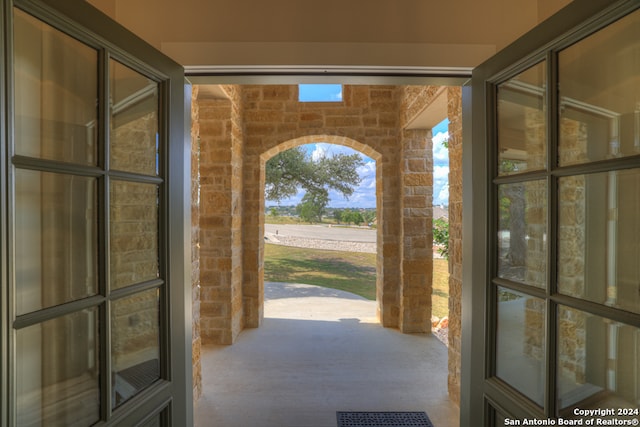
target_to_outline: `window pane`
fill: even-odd
[[[159,292],[156,288],[113,302],[112,307],[112,382],[114,399],[112,403],[114,407],[119,405],[133,396],[160,378],[159,347],[160,338],[159,315]]]
[[[110,64],[111,117],[110,126],[110,154],[111,168],[119,170],[150,175],[158,175],[158,101],[158,84],[135,71],[111,59]]]
[[[637,11],[559,53],[559,86],[561,119],[560,128],[559,165],[569,165],[617,157],[640,154],[640,60],[640,38],[636,37],[640,30],[640,11]]]
[[[514,291],[498,287],[496,354],[496,375],[539,405],[543,405],[545,382],[545,324],[546,312],[544,300],[536,298]]]
[[[634,312],[640,313],[640,294],[637,287],[640,282],[640,199],[640,169],[618,171],[568,177],[559,179],[559,199],[558,288],[561,293]]]
[[[97,145],[96,141],[97,103],[97,67],[98,55],[96,50],[89,47],[19,10],[14,8],[14,37],[15,109],[15,151],[18,155],[85,164],[96,164]]]
[[[640,330],[631,326],[619,323],[597,316],[566,307],[560,306],[558,313],[558,401],[559,415],[568,418],[576,417],[572,409],[577,406],[581,409],[638,409],[640,400]],[[613,413],[612,417],[599,416],[600,419],[612,418],[625,419],[636,419],[637,415],[633,417],[623,417]]]
[[[97,219],[96,182],[94,178],[17,169],[15,176],[15,269],[17,314],[22,314],[97,294]]]
[[[547,193],[545,181],[532,181],[520,183],[506,184],[498,186],[499,221],[498,226],[498,276],[507,279],[543,288],[546,286],[547,243],[546,239],[547,227]]]
[[[99,420],[100,407],[98,342],[97,315],[98,311],[94,309],[71,314],[18,330],[16,343],[17,395],[17,426],[73,426],[84,427],[93,424]]]
[[[341,84],[299,84],[298,87],[299,92],[298,94],[298,98],[300,102],[343,102],[343,88]]]
[[[498,167],[499,175],[507,175],[527,171],[545,169],[547,163],[546,156],[547,139],[546,98],[546,63],[542,62],[520,74],[507,82],[498,86],[497,93],[497,99]]]
[[[159,278],[158,226],[158,185],[147,184],[124,181],[112,181],[110,189],[110,223],[111,287],[115,289],[149,280]]]

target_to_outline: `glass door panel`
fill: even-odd
[[[127,286],[159,278],[159,215],[159,190],[158,185],[119,180],[112,180],[110,184],[110,238],[111,288],[115,290]]]
[[[544,406],[545,374],[545,347],[546,343],[545,330],[545,311],[544,300],[528,296],[522,293],[498,287],[497,294],[496,376],[505,381],[515,389],[539,405]]]
[[[498,277],[541,288],[546,288],[547,226],[547,190],[545,181],[526,181],[524,182],[503,184],[498,186],[498,208],[499,212],[498,225]]]
[[[112,307],[111,331],[112,335],[112,383],[113,395],[112,404],[115,408],[160,378],[160,351],[159,292],[156,288],[125,298],[119,299],[113,302]]]
[[[640,412],[640,329],[578,310],[560,306],[558,313],[558,358],[557,362],[558,392],[558,415],[564,418],[582,418],[574,413],[573,408],[588,409],[610,409],[614,412],[597,418],[605,420],[630,420],[637,419]],[[619,413],[619,408],[626,412]]]
[[[640,46],[637,36],[640,32],[640,14],[632,13],[609,26],[561,51],[558,56],[559,68],[560,120],[564,131],[560,133],[559,152],[559,162],[561,166],[640,154],[640,137],[638,125],[640,110]]]
[[[565,177],[559,179],[558,289],[560,293],[633,312],[640,313],[640,295],[638,288],[640,281],[640,207],[640,168]]]
[[[544,61],[521,73],[497,87],[497,125],[498,147],[498,168],[500,176],[528,171],[545,169],[547,161],[547,120],[545,112],[546,106],[546,63]]]
[[[7,148],[2,134],[3,149],[10,155],[8,168],[0,165],[7,186],[3,217],[8,219],[7,276],[9,303],[0,298],[6,337],[10,347],[2,361],[11,380],[3,383],[0,406],[0,418],[10,425],[171,425],[190,425],[191,397],[170,382],[191,383],[187,362],[173,364],[167,354],[192,361],[184,344],[184,325],[172,329],[169,324],[172,303],[185,307],[185,268],[180,262],[186,250],[178,237],[168,250],[169,219],[177,218],[171,225],[181,228],[183,219],[169,206],[174,197],[182,203],[185,156],[182,123],[184,116],[183,68],[136,40],[136,56],[122,40],[131,40],[131,34],[100,16],[87,2],[79,2],[59,20],[56,0],[16,0],[2,34],[11,45],[7,79],[16,103],[9,109],[11,130]],[[168,156],[171,149],[180,158],[171,169],[177,183],[169,195]],[[169,270],[177,279],[170,289],[166,282]],[[167,265],[170,258],[176,260],[170,271]],[[148,408],[149,413],[135,412],[140,407]],[[175,140],[180,149],[168,143]]]
[[[16,134],[15,153],[24,156],[90,165],[96,165],[97,158],[98,52],[90,47],[18,9],[14,9],[14,25],[15,119]]]
[[[94,295],[98,292],[97,182],[95,178],[22,169],[16,169],[15,207],[16,217],[15,223],[16,245],[15,273],[16,277],[16,311],[20,315]]]
[[[110,138],[111,142],[110,151],[110,167],[113,169],[149,175],[155,175],[159,174],[158,149],[159,92],[158,83],[114,60],[110,60]]]
[[[640,3],[632,1],[600,2],[600,13],[582,11],[587,1],[576,0],[536,30],[475,70],[473,88],[474,139],[464,147],[472,150],[473,192],[468,192],[475,240],[466,252],[469,271],[474,271],[465,289],[473,294],[466,308],[474,312],[466,347],[486,356],[482,363],[470,361],[467,368],[471,379],[470,394],[483,389],[483,400],[471,395],[476,415],[471,418],[525,425],[506,411],[526,415],[526,419],[585,418],[573,409],[614,409],[612,416],[628,422],[638,419],[640,400],[640,66]],[[501,418],[492,413],[486,401],[501,407]],[[479,328],[484,335],[481,349],[474,335]],[[489,199],[476,201],[478,194],[487,194]],[[480,295],[476,293],[479,282],[485,284]],[[605,421],[608,415],[593,417]]]
[[[17,425],[22,426],[58,425],[82,427],[92,425],[100,419],[100,387],[101,376],[99,360],[98,309],[91,309],[77,312],[23,328],[18,331],[16,348],[17,374],[20,379],[17,383]]]

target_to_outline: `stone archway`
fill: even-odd
[[[268,86],[243,86],[244,153],[243,174],[244,211],[242,216],[243,230],[243,303],[244,323],[245,327],[258,327],[262,321],[263,291],[262,223],[264,212],[264,190],[263,167],[267,158],[289,144],[299,144],[305,139],[319,135],[341,145],[358,145],[364,153],[377,157],[380,225],[381,248],[378,252],[378,276],[377,297],[380,322],[386,327],[398,327],[408,332],[427,332],[430,328],[430,310],[421,329],[410,327],[408,322],[403,322],[402,309],[419,311],[417,306],[402,305],[401,270],[402,222],[398,221],[402,214],[401,138],[399,111],[403,92],[399,86],[343,86],[343,102],[333,103],[303,103],[298,101],[297,86]],[[417,322],[424,320],[413,317]]]
[[[317,143],[325,143],[349,147],[373,159],[376,163],[376,208],[378,224],[382,224],[384,213],[381,208],[383,199],[383,188],[381,176],[383,176],[383,155],[371,147],[348,137],[333,135],[307,135],[285,141],[273,147],[261,154],[260,159],[260,190],[261,199],[259,205],[258,242],[259,266],[264,266],[264,214],[265,200],[264,196],[265,182],[265,165],[267,161],[279,153],[301,145]],[[384,285],[384,273],[380,255],[383,251],[385,238],[384,227],[377,227],[376,250],[377,255],[376,272],[377,317],[382,322],[384,309],[379,298],[385,292]],[[262,294],[258,302],[260,311],[264,302],[264,277],[262,268],[260,268],[258,282],[254,283]]]

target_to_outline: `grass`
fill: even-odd
[[[376,282],[376,254],[298,248],[294,248],[281,245],[265,244],[264,271],[265,281],[301,283],[326,287],[350,292],[364,297],[371,300],[375,300],[376,296],[375,286]],[[441,318],[448,315],[448,268],[447,261],[443,259],[434,259],[434,274],[432,300],[432,309],[433,315]]]
[[[376,264],[376,254],[297,248],[271,244],[265,244],[264,271],[265,281],[301,283],[326,287],[350,292],[364,297],[371,300],[375,300]]]
[[[448,261],[445,259],[439,259],[433,259],[433,279],[432,302],[432,315],[440,318],[448,316],[448,301],[449,297],[448,290],[449,286],[448,282],[449,278]]]
[[[274,224],[307,224],[303,222],[298,217],[284,216],[277,216],[265,215],[264,220],[265,223]]]

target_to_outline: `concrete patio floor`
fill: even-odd
[[[382,328],[375,318],[375,303],[349,293],[310,285],[265,283],[265,319],[261,328],[243,330],[234,346],[205,346],[202,351],[203,393],[195,408],[195,426],[203,427],[336,427],[336,411],[425,411],[435,427],[454,427],[459,425],[458,407],[449,400],[447,392],[447,348],[433,336],[422,334],[403,334],[393,329]]]

